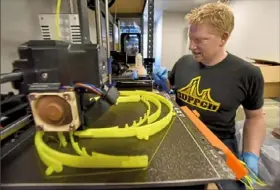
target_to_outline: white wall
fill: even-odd
[[[170,71],[177,60],[188,52],[187,49],[187,43],[188,39],[187,32],[187,24],[184,18],[185,14],[185,13],[163,12],[162,33],[162,55],[161,66],[166,67]]]
[[[227,46],[227,50],[236,55],[242,58],[251,57],[276,61],[280,62],[280,38],[279,40],[280,32],[279,28],[280,20],[279,12],[280,8],[280,0],[231,0],[230,3],[235,16],[235,27]],[[169,12],[163,12],[162,23],[162,53],[160,62],[162,66],[171,69],[176,61],[183,55],[189,53],[188,46],[187,24],[184,19],[185,13],[179,12]],[[159,40],[157,39],[156,42],[156,48],[160,48]],[[155,39],[160,37],[159,33],[155,33]],[[160,53],[157,49],[156,53]]]
[[[280,38],[279,40],[280,32],[279,28],[280,22],[280,17],[279,13],[280,7],[280,0],[233,0],[230,4],[234,13],[235,17],[235,28],[229,41],[227,47],[228,51],[234,54],[243,58],[250,57],[262,59],[266,59],[280,62],[280,51],[279,47],[280,43]]]

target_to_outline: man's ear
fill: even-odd
[[[223,34],[221,38],[222,40],[221,39],[221,44],[219,45],[224,46],[225,45],[229,38],[230,34],[227,32],[223,33]]]

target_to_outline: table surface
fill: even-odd
[[[63,172],[49,176],[45,176],[44,172],[46,168],[42,163],[38,157],[34,145],[34,140],[30,139],[29,144],[23,148],[16,156],[1,161],[1,179],[2,185],[17,187],[22,186],[39,188],[44,187],[48,189],[66,185],[69,187],[83,186],[83,189],[90,188],[142,187],[173,186],[184,186],[210,183],[225,180],[234,179],[234,175],[230,169],[226,166],[223,156],[218,153],[201,134],[187,117],[181,114],[177,114],[166,128],[148,140],[139,140],[135,137],[131,138],[111,139],[77,139],[81,147],[86,147],[88,152],[94,151],[96,152],[114,155],[132,155],[147,154],[149,157],[149,166],[145,169],[82,169],[72,168],[64,166]],[[126,122],[130,124],[133,120],[137,119],[144,114],[146,109],[145,104],[140,103],[125,103],[114,106],[90,127],[101,127],[111,125],[115,125],[124,126]],[[66,148],[60,148],[56,142],[45,137],[47,143],[52,147],[64,152],[75,154],[72,149],[70,142]],[[163,104],[162,109],[161,117],[165,116],[168,110]],[[155,106],[152,104],[152,111],[155,111]],[[175,103],[173,107],[178,107]]]

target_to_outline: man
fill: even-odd
[[[246,117],[244,125],[243,151],[241,158],[254,173],[258,174],[258,163],[261,145],[263,141],[265,133],[265,128],[262,108],[263,104],[263,95],[264,81],[260,69],[245,61],[231,54],[225,50],[225,46],[234,27],[234,16],[228,5],[221,3],[211,3],[192,10],[186,17],[189,24],[189,37],[190,43],[189,48],[193,54],[184,56],[177,61],[168,77],[164,69],[155,69],[155,79],[156,83],[162,84],[166,83],[167,87],[175,89],[177,103],[181,106],[188,106],[191,110],[195,110],[200,113],[200,118],[211,130],[214,134],[224,142],[238,158],[237,142],[235,136],[235,118],[238,107],[242,105],[244,109]],[[238,184],[240,190],[246,188],[236,182],[222,183],[223,189],[236,189]]]

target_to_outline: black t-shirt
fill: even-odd
[[[213,66],[206,66],[195,61],[191,55],[184,56],[177,61],[169,75],[170,84],[174,87],[176,95],[176,100],[179,106],[187,106],[192,110],[196,110],[200,115],[201,120],[215,135],[221,139],[234,138],[235,132],[235,118],[237,109],[241,104],[245,109],[252,110],[260,109],[263,105],[263,94],[264,82],[262,74],[259,68],[229,53],[223,61]]]

